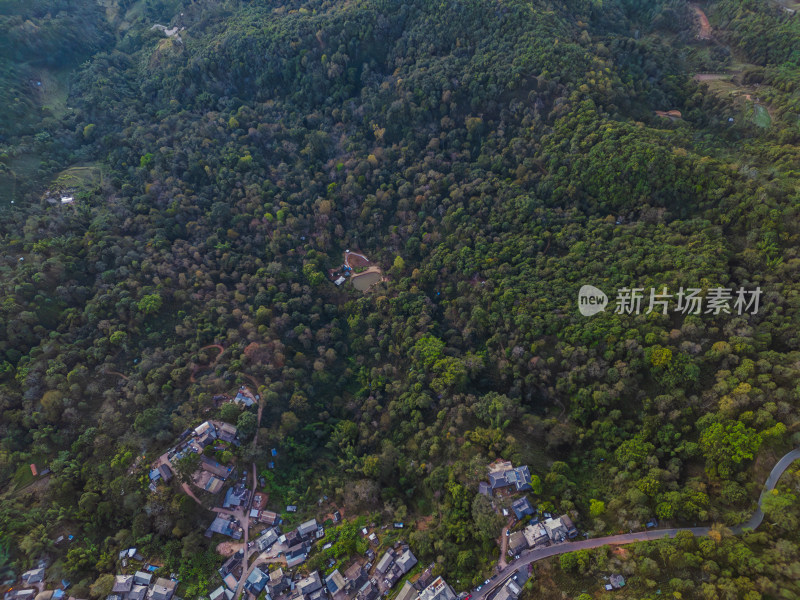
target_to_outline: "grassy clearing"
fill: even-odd
[[[60,118],[66,113],[69,90],[69,82],[71,70],[67,69],[55,70],[48,69],[43,69],[37,72],[38,77],[41,82],[41,95],[40,100],[42,107],[50,110],[56,118]]]
[[[14,485],[17,490],[31,484],[35,479],[28,464],[22,464],[16,471],[12,479]]]
[[[750,117],[753,123],[764,129],[771,127],[772,119],[766,106],[754,101],[757,92],[752,88],[738,84],[729,76],[702,79],[701,83],[706,85],[709,93],[722,97],[726,97],[738,103],[746,112]],[[757,94],[767,94],[771,88],[763,85]]]
[[[69,189],[79,192],[88,190],[102,184],[103,179],[102,174],[102,169],[97,165],[72,166],[58,174],[53,180],[50,186],[51,188],[64,190]]]
[[[769,128],[771,124],[771,118],[767,110],[763,105],[759,104],[755,104],[754,107],[753,122],[758,126],[764,128]]]
[[[20,465],[12,477],[11,491],[17,491],[29,486],[35,482],[42,479],[42,476],[34,477],[30,468],[30,463],[33,463],[37,465],[40,471],[44,468],[44,464],[47,462],[47,458],[43,456],[35,456],[30,459],[30,461]]]

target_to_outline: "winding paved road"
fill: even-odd
[[[711,531],[711,527],[697,527],[693,528],[676,528],[652,530],[584,540],[573,542],[564,542],[552,546],[530,549],[520,553],[520,558],[499,571],[496,577],[483,590],[472,593],[472,600],[483,600],[495,592],[519,569],[532,563],[553,556],[584,549],[590,549],[608,545],[620,545],[643,541],[651,541],[666,538],[672,538],[682,531],[688,531],[697,536],[706,536]],[[748,521],[730,529],[738,536],[746,529],[756,529],[763,520],[762,502],[766,495],[774,489],[780,477],[794,461],[800,459],[800,447],[787,453],[773,467],[764,485],[758,501],[758,508]]]
[[[754,530],[762,523],[764,515],[761,506],[762,502],[766,495],[774,489],[780,477],[794,461],[800,459],[800,447],[789,452],[778,461],[771,471],[767,479],[759,497],[757,509],[748,521],[732,528],[735,535],[741,534],[744,529],[749,529]]]

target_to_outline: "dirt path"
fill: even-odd
[[[507,565],[506,559],[508,547],[508,533],[509,525],[507,525],[502,528],[500,539],[500,557],[496,566],[496,570],[500,570],[504,569]]]
[[[250,381],[256,389],[256,393],[258,393],[258,387],[262,384],[254,377],[250,375],[246,374],[242,374],[242,376]]]
[[[203,506],[202,502],[199,499],[194,493],[188,483],[182,483],[181,486],[184,492],[198,504],[198,505]]]
[[[698,82],[707,81],[712,81],[730,78],[731,76],[730,74],[710,73],[702,73],[694,75],[693,79]]]
[[[190,380],[191,383],[196,383],[196,374],[202,370],[211,369],[215,367],[220,358],[225,351],[225,348],[220,344],[210,344],[199,349],[198,353],[211,348],[219,349],[219,353],[206,365],[193,365]]]
[[[216,348],[220,351],[216,358],[220,358],[219,357],[223,352],[224,354],[225,348],[220,344],[210,344],[199,349],[199,351],[203,351],[207,349],[214,348]]]
[[[216,513],[228,515],[236,517],[237,513],[235,511],[228,509],[220,507],[213,507],[211,510]]]
[[[260,427],[263,413],[264,405],[265,400],[263,395],[258,392],[258,389],[261,385],[255,377],[245,374],[242,375],[254,385],[256,394],[259,396],[259,400],[257,416],[257,427],[252,444],[256,448],[258,437],[258,430]]]
[[[690,5],[696,16],[700,29],[699,33],[697,35],[697,39],[704,40],[710,40],[712,36],[712,30],[709,22],[703,10],[697,4],[692,4]]]
[[[102,374],[117,376],[127,381],[130,381],[129,377],[117,371],[103,369]]]
[[[381,271],[379,267],[375,265],[371,265],[361,272],[352,276],[352,279],[356,279],[360,277],[369,273],[378,272],[376,273],[381,273]]]

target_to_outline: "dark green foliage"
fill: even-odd
[[[476,491],[490,461],[500,458],[531,466],[532,502],[544,510],[568,512],[591,534],[628,529],[656,516],[673,524],[741,521],[755,498],[753,458],[785,449],[798,418],[798,194],[796,21],[760,3],[719,0],[706,8],[733,50],[708,49],[686,32],[694,20],[684,3],[573,0],[446,3],[312,0],[279,4],[227,2],[113,4],[108,14],[93,6],[3,3],[0,91],[20,100],[6,111],[0,158],[3,180],[17,178],[14,207],[0,197],[0,482],[9,495],[0,508],[0,532],[13,541],[5,562],[18,569],[51,552],[74,578],[103,592],[118,550],[133,545],[162,559],[185,582],[187,599],[208,593],[213,556],[199,534],[209,515],[172,485],[148,491],[148,467],[185,430],[213,416],[213,398],[245,383],[262,397],[262,416],[225,404],[220,417],[238,426],[244,446],[213,455],[264,474],[272,509],[298,503],[310,511],[325,494],[353,515],[374,511],[376,522],[405,521],[414,552],[463,588],[484,579],[503,522]],[[600,314],[586,319],[575,308],[577,290],[590,282],[610,294],[623,287],[761,287],[764,293],[758,315]],[[728,64],[741,51],[756,63],[738,74],[737,85],[763,84],[773,114],[770,129],[749,125],[735,101],[713,95],[691,78],[700,65]],[[69,111],[40,113],[34,98],[21,92],[30,69],[47,61],[63,29],[69,56]],[[50,205],[40,199],[56,173],[86,163],[102,165],[102,182],[80,189],[72,206]],[[327,282],[328,269],[340,267],[345,248],[365,253],[386,277],[368,292]],[[569,574],[599,573],[606,565],[603,552],[564,557]],[[348,522],[325,560],[365,548]],[[180,28],[181,43],[151,29],[154,19]],[[792,499],[787,491],[767,507],[774,522]],[[51,541],[67,528],[79,539],[68,551]],[[48,479],[33,480],[31,462],[53,469]],[[641,576],[650,580],[660,564],[648,555]],[[197,456],[178,468],[179,480],[189,481]],[[681,110],[682,120],[659,119],[653,110]],[[775,535],[794,536],[791,521]],[[753,554],[776,550],[759,541]]]

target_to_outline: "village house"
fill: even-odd
[[[376,565],[376,573],[384,576],[385,584],[390,588],[417,563],[417,559],[406,546],[403,551],[398,555],[392,550],[386,551]]]
[[[550,540],[546,529],[542,523],[536,523],[527,526],[523,532],[529,547],[540,547],[548,544]]]
[[[237,444],[238,442],[237,438],[238,432],[236,427],[231,424],[226,423],[222,423],[219,428],[218,435],[219,439],[226,442]]]
[[[202,449],[214,442],[217,437],[216,429],[212,423],[208,421],[206,421],[194,429],[195,439],[195,443],[199,445]]]
[[[212,494],[216,494],[224,487],[224,481],[212,475],[205,474],[208,476],[201,476],[194,482],[204,490]]]
[[[239,549],[235,554],[228,558],[222,566],[218,570],[221,577],[224,578],[230,573],[234,571],[241,565],[243,558],[243,551]]]
[[[246,386],[241,386],[239,390],[233,400],[234,403],[241,404],[248,408],[255,404],[255,400],[249,392],[245,387]]]
[[[285,575],[282,568],[278,568],[270,573],[269,578],[268,587],[270,596],[274,598],[280,594],[281,594],[290,587],[290,582],[289,577]]]
[[[22,582],[27,585],[33,585],[44,581],[45,575],[45,567],[40,567],[38,568],[27,571],[22,574]]]
[[[373,581],[366,581],[358,590],[355,596],[356,600],[376,600],[380,595],[380,591],[378,587],[371,582]]]
[[[124,595],[131,591],[133,585],[133,581],[134,577],[131,575],[116,575],[114,583],[112,587],[112,593],[117,594]]]
[[[520,552],[528,547],[528,543],[523,532],[521,531],[516,531],[511,534],[508,539],[508,554],[515,555],[520,553]]]
[[[409,572],[418,562],[416,558],[410,550],[406,548],[402,554],[397,558],[395,562],[396,566],[400,569],[403,575]]]
[[[529,547],[533,548],[546,546],[552,543],[562,542],[569,538],[574,538],[578,533],[571,520],[566,514],[560,517],[546,519],[544,523],[534,523],[529,525],[521,532],[514,532],[509,537],[509,546],[508,553],[514,555]]]
[[[158,578],[153,586],[149,590],[148,598],[151,600],[171,600],[177,586],[177,582],[163,578]]]
[[[514,579],[509,579],[501,588],[495,596],[493,600],[517,600],[521,592],[521,588]]]
[[[406,580],[404,584],[395,598],[395,600],[416,600],[419,594],[419,592],[410,581]]]
[[[134,577],[133,581],[134,585],[150,586],[152,579],[152,575],[153,574],[141,571],[136,571],[133,577]]]
[[[562,515],[560,518],[562,525],[566,528],[567,532],[567,537],[571,539],[576,537],[578,534],[578,530],[574,525],[571,519],[568,515]]]
[[[301,524],[297,528],[297,532],[301,538],[310,538],[316,536],[318,525],[316,519],[312,519]]]
[[[530,472],[527,466],[513,467],[511,461],[497,461],[489,466],[489,486],[493,492],[500,489],[509,488],[513,491],[525,491],[531,489],[531,479]]]
[[[15,589],[7,592],[4,596],[4,600],[33,600],[38,593],[36,589]]]
[[[239,586],[239,579],[234,573],[230,573],[224,577],[223,581],[226,587],[235,593]]]
[[[230,476],[234,468],[230,466],[225,466],[201,454],[200,461],[200,465],[201,469],[224,481]]]
[[[4,596],[4,600],[33,600],[37,594],[37,589],[15,589],[7,592]]]
[[[368,577],[367,571],[363,568],[361,564],[356,562],[345,570],[346,590],[349,592],[360,589],[366,581]]]
[[[131,590],[128,594],[126,600],[145,600],[148,589],[148,586],[142,585],[138,585],[134,584]]]
[[[619,574],[612,574],[609,578],[609,583],[605,585],[605,589],[608,591],[620,589],[625,586],[625,580],[623,576]]]
[[[223,504],[223,508],[228,509],[247,505],[249,498],[249,491],[242,483],[238,483],[227,490]]]
[[[279,537],[278,533],[277,528],[272,528],[255,540],[255,546],[259,552],[264,552],[270,548],[277,541]]]
[[[325,583],[328,590],[332,597],[344,592],[346,584],[345,578],[342,575],[338,569],[336,569],[325,579]]]
[[[209,595],[209,600],[233,600],[234,596],[233,591],[227,589],[223,586],[219,586],[216,590],[212,591]]]
[[[290,548],[301,543],[302,539],[297,529],[293,529],[282,536],[283,540],[278,540],[285,545]]]
[[[434,578],[432,573],[431,566],[422,572],[419,576],[416,582],[414,582],[414,586],[418,591],[422,591],[429,585],[433,582]]]
[[[258,521],[267,525],[275,525],[281,522],[278,514],[272,511],[260,510],[258,520]]]
[[[544,525],[549,537],[552,542],[563,541],[569,538],[574,538],[577,534],[577,530],[572,523],[568,516],[564,515],[558,518],[549,518],[545,520]]]
[[[393,563],[394,559],[393,553],[391,550],[387,550],[386,552],[379,561],[376,566],[376,571],[381,575],[385,574]]]
[[[238,540],[242,538],[242,530],[238,523],[233,517],[226,515],[218,515],[211,524],[205,533],[205,537],[211,538],[215,532],[232,538]]]
[[[456,600],[456,595],[451,587],[444,580],[440,575],[427,587],[419,593],[419,600]]]
[[[523,497],[516,500],[512,503],[511,508],[515,515],[517,520],[522,520],[526,516],[534,514],[534,510],[527,497],[523,495]]]
[[[248,577],[243,588],[255,597],[259,596],[266,586],[269,578],[262,570],[256,567]]]
[[[307,577],[297,582],[295,590],[295,598],[301,598],[304,600],[321,600],[325,595],[325,588],[324,588],[318,571],[314,571]]]
[[[307,546],[303,543],[299,543],[290,547],[285,551],[284,556],[286,560],[286,566],[290,568],[302,563],[306,560],[308,553]]]
[[[173,475],[172,469],[166,464],[161,464],[158,468],[159,473],[164,482],[168,483],[172,479]]]

